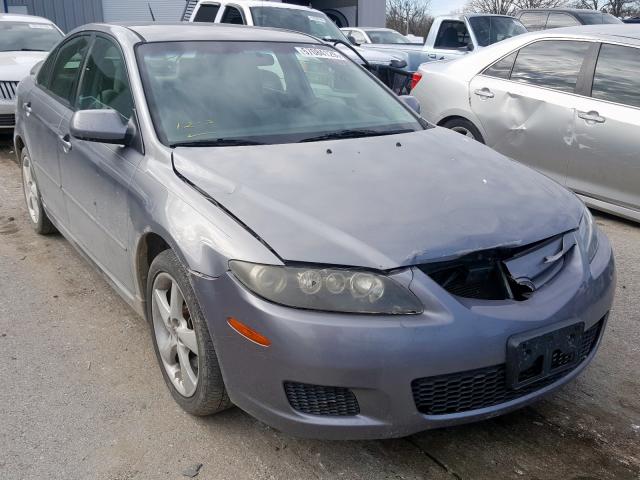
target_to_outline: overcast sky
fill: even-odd
[[[457,10],[462,8],[466,2],[465,0],[431,0],[431,9],[430,14],[434,16],[446,14],[450,13],[453,10]]]

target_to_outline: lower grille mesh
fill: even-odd
[[[9,126],[11,127],[15,125],[15,115],[13,114],[0,114],[0,126],[4,127]]]
[[[360,411],[356,397],[351,390],[341,387],[332,387],[292,382],[284,382],[285,391],[290,404],[294,409],[303,413],[315,415],[334,416],[351,416],[358,415]]]
[[[429,415],[437,415],[457,413],[488,407],[513,400],[524,396],[551,384],[570,372],[564,371],[517,390],[512,390],[508,388],[506,380],[506,364],[445,375],[417,379],[412,382],[412,391],[416,406],[421,413]],[[595,346],[600,335],[604,319],[593,327],[584,332],[579,353],[581,359],[586,358]]]

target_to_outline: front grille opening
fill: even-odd
[[[471,253],[456,259],[419,265],[419,269],[429,276],[445,290],[458,297],[486,300],[510,300],[523,301],[531,297],[535,290],[554,278],[563,267],[566,255],[572,248],[565,249],[565,236],[572,234],[569,232],[531,244],[512,248],[499,248]]]
[[[525,285],[519,284],[509,276],[502,264],[502,259],[515,255],[511,253],[497,252],[482,252],[469,255],[453,261],[422,265],[418,267],[449,293],[460,297],[487,300],[497,300],[514,299],[519,301],[526,300],[533,293],[533,289]]]
[[[284,387],[287,398],[292,408],[300,412],[313,415],[328,416],[354,416],[360,413],[359,405],[355,396],[351,390],[347,388],[316,385],[288,381],[284,383]]]
[[[412,381],[411,386],[415,405],[419,412],[426,415],[441,415],[465,412],[497,405],[522,397],[554,383],[570,373],[573,369],[564,370],[515,390],[509,387],[506,377],[506,364],[492,366],[473,370],[416,379]],[[601,335],[605,316],[596,325],[585,331],[582,337],[578,355],[581,361],[585,360],[594,349]],[[552,361],[563,362],[562,355],[555,355]]]

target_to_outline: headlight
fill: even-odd
[[[578,233],[580,243],[582,250],[587,256],[590,263],[593,259],[598,249],[598,238],[597,227],[594,222],[592,215],[585,206],[585,213],[584,213],[579,226]]]
[[[417,314],[423,311],[422,304],[412,292],[387,276],[370,272],[332,268],[306,267],[287,267],[256,264],[239,261],[230,261],[231,270],[241,283],[254,293],[272,302],[295,308],[336,312],[370,314]]]

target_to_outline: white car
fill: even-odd
[[[640,221],[640,102],[640,25],[594,25],[540,31],[505,40],[475,53],[455,60],[422,64],[414,76],[412,95],[418,99],[423,117],[435,124],[446,127],[486,144],[501,153],[534,168],[576,192],[589,206],[633,220]]]
[[[22,79],[28,76],[31,70],[36,64],[45,59],[49,51],[65,36],[54,23],[45,18],[27,15],[7,14],[0,14],[0,129],[13,129],[15,123],[16,99],[16,92],[18,84]]]

